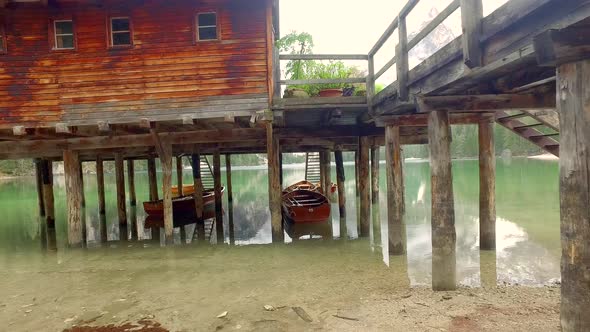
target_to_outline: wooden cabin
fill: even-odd
[[[203,118],[250,117],[255,112],[268,109],[272,90],[271,73],[274,27],[277,21],[273,2],[269,0],[176,0],[172,1],[156,0],[38,0],[0,0],[0,130],[21,131],[58,127],[58,131],[69,132],[99,123],[116,124],[138,124],[141,119],[152,121],[170,121],[188,117],[195,120]]]

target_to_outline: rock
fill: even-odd
[[[32,310],[30,309],[28,310],[26,310],[25,313],[27,313],[27,314],[32,312]]]
[[[218,318],[223,318],[227,316],[228,315],[228,311],[225,311],[216,316]]]
[[[267,311],[274,311],[277,309],[271,305],[264,305],[264,309]]]
[[[408,298],[412,296],[412,294],[404,294],[406,295],[402,295],[401,298]]]
[[[443,295],[442,298],[444,300],[448,300],[452,299],[452,296],[451,296],[447,294]]]
[[[292,307],[292,310],[302,319],[307,322],[310,322],[314,321],[312,319],[303,308],[299,307]]]

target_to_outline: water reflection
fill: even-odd
[[[557,176],[557,163],[515,159],[509,164],[497,163],[497,252],[479,252],[478,209],[478,161],[457,161],[453,164],[454,178],[457,244],[457,279],[460,284],[471,286],[485,286],[503,283],[534,285],[555,282],[559,277],[559,218]],[[367,254],[378,255],[385,265],[396,271],[402,271],[410,285],[431,285],[430,173],[427,162],[406,162],[404,175],[406,203],[407,256],[389,256],[386,199],[385,167],[381,167],[379,204],[373,205],[371,242],[367,244]],[[63,181],[56,175],[55,187],[56,217],[56,228],[47,228],[37,215],[34,179],[18,179],[0,184],[0,207],[4,212],[4,222],[0,224],[0,256],[12,255],[16,252],[39,250],[39,242],[44,250],[59,251],[68,246]],[[89,175],[85,180],[87,202],[83,217],[88,248],[103,246],[155,246],[164,244],[163,229],[145,227],[145,213],[141,207],[128,207],[129,222],[121,228],[117,220],[114,179],[106,177],[107,208],[106,215],[98,214],[95,179]],[[268,210],[267,175],[264,167],[260,169],[234,169],[232,175],[234,232],[236,246],[271,243],[270,215]],[[315,235],[328,238],[356,239],[358,228],[354,176],[354,165],[345,166],[347,203],[346,233],[341,235],[337,202],[332,204],[332,224],[320,229],[300,228],[287,230],[286,243],[295,238],[305,239],[305,235]],[[181,241],[180,229],[175,229],[175,242],[193,245],[215,242],[214,226],[209,222],[201,225],[190,224],[184,228],[186,234]],[[148,199],[148,184],[146,174],[137,173],[136,182],[138,203]],[[284,170],[284,184],[296,182],[304,177],[304,167],[289,167]],[[225,210],[224,218],[225,242],[230,243],[229,216]],[[223,205],[227,208],[227,195]]]

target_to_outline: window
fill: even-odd
[[[5,54],[7,51],[7,47],[6,36],[4,27],[0,25],[0,54]]]
[[[111,34],[110,38],[111,46],[132,46],[132,36],[130,19],[127,17],[114,17],[110,19],[110,30]]]
[[[74,29],[74,25],[72,20],[55,20],[54,23],[54,41],[55,39],[54,49],[74,49],[75,47]]]
[[[217,40],[218,38],[217,14],[213,12],[208,13],[201,13],[197,15],[197,41]]]

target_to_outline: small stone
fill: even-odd
[[[447,294],[445,295],[443,295],[442,298],[444,300],[448,300],[452,299],[452,296],[451,296]]]
[[[27,314],[32,312],[32,310],[30,309],[28,310],[26,310],[25,313],[27,313]]]
[[[412,296],[412,294],[406,294],[401,296],[403,298],[408,298]]]
[[[216,316],[218,318],[223,318],[227,316],[228,315],[228,311],[225,311]]]
[[[277,309],[271,305],[264,305],[264,309],[267,311],[274,311]]]

